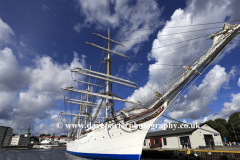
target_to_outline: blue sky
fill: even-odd
[[[164,1],[158,0],[154,1],[134,0],[91,0],[87,1],[81,0],[38,1],[22,0],[17,2],[12,0],[5,1],[1,0],[0,5],[0,114],[0,124],[13,127],[15,133],[24,133],[30,122],[33,134],[46,133],[54,133],[61,134],[63,131],[56,128],[56,123],[60,121],[58,113],[64,110],[63,99],[63,92],[60,88],[66,84],[70,76],[69,70],[77,66],[87,68],[92,64],[92,70],[97,70],[102,54],[101,50],[86,45],[85,42],[93,42],[100,46],[104,46],[105,41],[91,33],[98,33],[107,37],[107,29],[111,29],[111,38],[124,44],[126,47],[116,46],[111,46],[112,50],[125,54],[131,58],[130,62],[113,54],[112,59],[112,74],[136,82],[141,90],[131,89],[114,85],[113,92],[122,97],[137,101],[149,92],[149,87],[155,88],[189,62],[211,46],[213,40],[207,40],[209,35],[219,30],[223,24],[201,25],[193,27],[186,27],[170,28],[177,26],[186,26],[192,24],[201,24],[215,22],[222,22],[226,20],[238,20],[240,2],[236,0],[222,0],[218,1],[210,0]],[[177,102],[166,115],[179,120],[190,122],[194,121],[201,122],[219,117],[226,118],[232,113],[240,110],[240,94],[239,89],[240,85],[239,74],[239,37],[237,37],[193,85]],[[166,47],[157,48],[182,41],[186,42]],[[168,120],[161,118],[156,123],[168,122]],[[159,64],[176,64],[181,66],[168,66]],[[123,103],[116,103],[116,108],[119,109]],[[183,46],[187,46],[181,49],[176,49]],[[187,31],[202,30],[194,32]],[[132,76],[126,74],[128,71]],[[195,38],[199,39],[187,41]],[[207,28],[215,28],[205,30]]]

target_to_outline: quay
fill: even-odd
[[[1,149],[4,150],[21,150],[36,149],[44,149],[42,148],[34,148],[31,146],[2,146]],[[50,147],[53,149],[66,148],[66,146],[52,146],[54,147]]]
[[[30,149],[33,147],[29,146],[2,146],[1,149],[4,150],[25,150]]]
[[[161,159],[185,159],[190,160],[188,159],[199,160],[240,160],[240,147],[216,147],[214,150],[209,148],[205,149],[178,149],[174,148],[170,149],[171,148],[166,149],[154,148],[153,149],[145,148],[142,150],[142,158],[151,158],[156,159],[154,158]]]

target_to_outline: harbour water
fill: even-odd
[[[0,160],[98,160],[96,159],[86,158],[73,155],[66,152],[66,149],[62,148],[60,149],[39,149],[21,150],[10,150],[6,151],[4,150],[0,151]],[[142,158],[141,160],[152,160],[150,159]]]

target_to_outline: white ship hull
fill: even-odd
[[[157,117],[154,118],[141,125],[145,126],[144,125],[147,127],[143,127],[140,131],[140,129],[132,130],[132,131],[128,128],[122,128],[114,127],[110,129],[109,130],[104,128],[94,131],[83,136],[83,138],[77,139],[68,143],[67,144],[67,152],[71,153],[72,154],[81,156],[98,158],[119,159],[140,159],[142,151],[143,142],[147,133],[149,129],[147,126],[151,126],[157,118]]]

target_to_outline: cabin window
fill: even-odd
[[[154,144],[159,144],[159,139],[154,139]]]
[[[166,138],[163,138],[164,145],[168,145],[167,144]]]
[[[146,146],[146,140],[144,140],[144,146]]]

